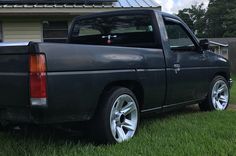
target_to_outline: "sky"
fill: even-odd
[[[209,2],[209,0],[154,0],[162,6],[162,11],[170,13],[177,13],[179,12],[177,11],[182,9],[191,7],[191,5],[199,4],[204,3],[204,5],[206,8]]]

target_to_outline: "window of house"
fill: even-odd
[[[87,19],[82,19],[75,23],[72,33],[72,42],[75,43],[85,44],[102,45],[116,46],[139,47],[156,47],[155,41],[154,28],[152,20],[150,15],[143,14],[137,15],[131,15],[109,16],[99,17]]]
[[[43,41],[46,42],[50,42],[63,43],[67,41],[68,37],[68,22],[66,21],[44,21],[43,24]]]

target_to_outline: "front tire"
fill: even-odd
[[[216,76],[211,83],[210,86],[207,97],[203,102],[199,103],[199,106],[202,111],[211,111],[215,110],[220,111],[226,110],[229,104],[230,93],[228,84],[225,78],[221,76]]]
[[[120,143],[126,141],[127,141],[132,138],[136,133],[138,128],[140,115],[138,102],[135,95],[134,95],[132,91],[127,88],[121,87],[115,87],[110,90],[104,95],[101,106],[97,118],[98,122],[97,123],[99,130],[98,138],[104,142],[107,143]]]

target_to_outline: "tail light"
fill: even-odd
[[[45,55],[41,54],[31,54],[29,57],[30,75],[30,91],[31,105],[34,106],[46,106],[47,104],[47,100],[46,81],[46,62]]]

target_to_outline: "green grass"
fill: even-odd
[[[234,111],[218,112],[202,113],[197,110],[190,109],[180,112],[168,114],[164,116],[158,116],[143,120],[138,135],[133,139],[131,141],[120,144],[112,145],[95,145],[83,139],[76,140],[76,137],[71,136],[67,133],[58,133],[44,132],[47,130],[32,131],[26,135],[18,132],[17,133],[1,132],[0,137],[1,146],[0,147],[0,155],[6,156],[10,155],[15,156],[25,155],[34,156],[79,156],[83,155],[92,156],[113,156],[144,155],[150,156],[153,155],[187,155],[235,155],[236,151],[236,114]]]
[[[235,86],[236,79],[236,75],[232,75],[232,78],[234,82],[234,84],[231,90],[231,98],[230,103],[235,104],[236,104],[236,84]]]

